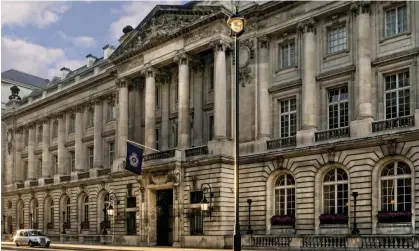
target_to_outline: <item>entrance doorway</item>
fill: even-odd
[[[173,227],[173,190],[171,189],[169,190],[157,190],[156,196],[157,218],[157,246],[171,246],[173,242],[173,235],[172,231]]]

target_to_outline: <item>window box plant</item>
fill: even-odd
[[[319,217],[320,220],[320,224],[348,224],[348,217],[347,215],[337,214],[323,214]]]
[[[412,214],[411,212],[407,212],[399,211],[401,212],[395,211],[379,211],[377,215],[378,222],[383,223],[393,223],[406,222],[410,222],[411,220]]]
[[[89,229],[89,222],[81,222],[80,227],[81,225],[81,229]]]
[[[271,221],[271,225],[278,225],[282,226],[287,225],[294,225],[295,223],[295,216],[285,215],[280,216],[276,215],[274,216],[272,216],[270,220]]]

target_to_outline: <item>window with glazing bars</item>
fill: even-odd
[[[88,150],[88,165],[90,169],[93,168],[94,154],[94,147],[89,147]]]
[[[406,32],[408,27],[407,6],[405,5],[389,9],[385,11],[385,35],[386,37],[393,36],[400,33]]]
[[[113,167],[112,166],[115,156],[115,146],[114,142],[110,142],[108,143],[109,151],[109,167]]]
[[[288,100],[280,101],[280,137],[283,138],[288,137],[295,136],[296,132],[296,99],[290,99]]]
[[[295,66],[296,63],[295,42],[291,42],[281,46],[281,68],[292,67],[290,66]]]
[[[89,222],[89,198],[87,195],[84,200],[83,211],[83,222]]]
[[[381,192],[381,211],[397,211],[410,212],[412,205],[412,191],[411,180],[412,176],[410,167],[406,164],[402,162],[395,161],[385,166],[381,173],[380,180]]]
[[[275,183],[274,192],[275,190],[275,215],[280,216],[286,216],[284,215],[295,216],[295,182],[293,176],[289,174],[283,174],[278,177]]]
[[[348,215],[348,197],[349,193],[348,188],[348,178],[347,174],[343,169],[339,168],[334,168],[327,172],[324,178],[323,183],[323,213],[328,214],[335,214]]]
[[[69,122],[69,133],[74,133],[75,131],[75,116],[73,113],[70,117]]]
[[[340,27],[332,28],[328,30],[328,54],[333,53],[341,51],[346,49],[347,48],[346,35],[346,28],[343,26]]]
[[[110,102],[108,105],[108,121],[112,121],[116,119],[116,111],[115,102]]]
[[[409,72],[403,72],[397,74],[389,75],[385,77],[385,102],[386,111],[385,109],[386,119],[395,118],[405,116],[410,116],[410,93]]]
[[[203,217],[202,213],[199,209],[195,209],[191,212],[190,217],[190,234],[193,235],[202,235],[203,233]]]
[[[329,122],[329,129],[333,129],[337,128],[346,127],[348,126],[348,86],[338,88],[329,90],[328,118]]]
[[[71,171],[75,171],[75,153],[74,151],[70,151],[69,153],[70,157],[70,165]]]

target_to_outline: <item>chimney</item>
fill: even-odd
[[[90,54],[89,54],[86,56],[87,60],[87,67],[91,67],[95,62],[97,59],[96,57]]]
[[[130,33],[134,30],[132,26],[129,25],[123,28],[123,32],[124,34],[120,37],[119,42],[121,43],[128,37]]]
[[[104,53],[104,59],[106,59],[115,51],[115,47],[111,45],[108,44],[103,47]]]
[[[60,69],[61,73],[61,79],[65,79],[67,76],[71,71],[69,68],[64,67]]]

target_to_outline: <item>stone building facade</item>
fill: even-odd
[[[103,59],[88,55],[86,66],[74,71],[63,68],[61,79],[55,79],[38,97],[9,102],[2,117],[7,141],[2,142],[6,184],[2,194],[7,231],[36,226],[57,240],[83,242],[101,241],[137,245],[164,245],[190,247],[231,247],[234,222],[233,161],[235,70],[233,41],[225,21],[232,13],[222,5],[193,2],[180,6],[157,6],[134,30],[126,26],[119,47],[105,46]],[[419,51],[419,2],[299,2],[285,1],[250,4],[241,12],[248,20],[247,30],[240,40],[240,101],[240,221],[244,245],[294,247],[378,247],[412,247],[417,247],[419,197],[419,69],[417,63]],[[124,171],[127,139],[159,150],[145,152],[141,177]],[[204,197],[209,203],[209,210],[202,213],[200,203]],[[116,211],[112,217],[104,213],[111,204]],[[355,219],[360,236],[351,235]],[[358,192],[356,204],[352,192]]]

